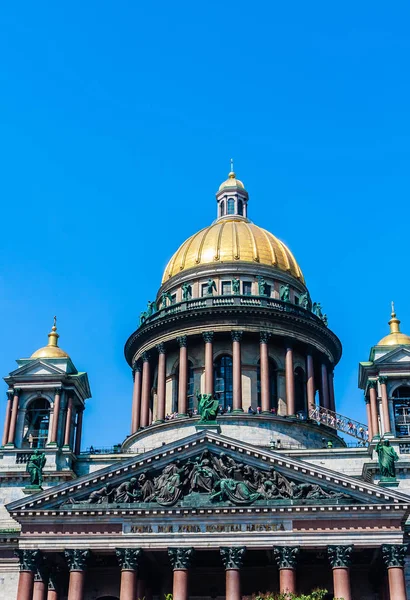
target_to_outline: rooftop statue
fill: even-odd
[[[233,294],[237,295],[238,294],[240,293],[240,280],[236,278],[235,277],[232,281],[232,288]]]
[[[306,292],[300,296],[300,306],[303,308],[307,310],[309,310],[311,303],[308,292]]]
[[[217,289],[215,281],[213,279],[209,278],[206,285],[207,285],[207,295],[213,295],[213,294],[214,289],[216,293]]]
[[[381,478],[395,478],[396,476],[395,463],[399,458],[393,447],[390,446],[389,440],[383,440],[378,443],[376,447],[376,451],[378,455],[378,460],[380,471]]]
[[[192,287],[188,282],[187,284],[186,282],[182,284],[182,300],[185,301],[190,300],[192,296]]]
[[[266,296],[266,283],[265,279],[261,276],[259,276],[257,277],[258,285],[258,295],[261,296]]]
[[[30,482],[31,486],[35,486],[41,488],[43,481],[43,477],[42,473],[46,462],[46,456],[44,452],[40,452],[37,448],[30,457],[28,461],[26,469],[30,476]]]
[[[286,285],[281,286],[280,291],[280,297],[281,301],[286,302],[290,302],[290,288],[288,284]]]
[[[166,308],[167,304],[167,301],[169,301],[169,304],[172,304],[172,296],[170,292],[163,292],[160,298],[159,306],[160,304],[161,308]]]

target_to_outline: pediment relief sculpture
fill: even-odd
[[[177,460],[160,469],[144,471],[119,484],[107,483],[102,487],[93,491],[86,496],[71,498],[64,504],[88,505],[105,504],[116,505],[133,504],[169,506],[179,505],[190,507],[227,503],[232,505],[271,504],[279,501],[287,503],[306,503],[351,498],[344,493],[326,489],[314,483],[296,481],[289,479],[272,467],[265,470],[237,461],[223,452],[216,455],[205,449],[199,456],[185,460]]]

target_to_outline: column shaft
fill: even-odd
[[[330,409],[334,412],[336,411],[335,403],[334,388],[334,376],[333,371],[330,371],[328,375],[328,379],[329,399],[329,405]]]
[[[32,600],[47,600],[47,595],[48,589],[47,583],[44,581],[34,581],[33,593]]]
[[[75,438],[75,449],[74,451],[76,455],[79,455],[81,451],[82,428],[83,418],[83,412],[84,411],[80,410],[77,415],[76,440]]]
[[[296,593],[296,573],[295,569],[291,568],[283,568],[279,570],[280,588],[280,593]]]
[[[287,415],[295,415],[295,389],[294,382],[293,349],[289,347],[286,350],[286,391],[287,411]]]
[[[8,439],[7,443],[12,444],[16,443],[15,442],[16,425],[17,421],[18,410],[19,394],[15,393],[13,398],[12,411],[9,430]]]
[[[73,405],[73,401],[71,397],[68,400],[68,402],[66,414],[65,431],[64,440],[64,446],[66,446],[70,447],[71,435],[72,417]]]
[[[166,357],[165,352],[160,352],[158,358],[158,368],[157,391],[157,421],[165,421],[166,390]]]
[[[388,570],[388,579],[390,599],[393,600],[407,600],[406,587],[405,583],[404,570],[402,567],[389,567]]]
[[[205,341],[205,394],[213,394],[214,389],[213,388],[213,342],[208,337]]]
[[[120,596],[120,600],[135,600],[137,597],[137,574],[136,570],[121,570]]]
[[[368,398],[366,398],[366,412],[368,428],[368,439],[372,441],[373,436],[372,423],[372,418],[371,411],[370,402]]]
[[[327,368],[325,364],[321,364],[321,370],[322,398],[322,404],[324,408],[328,409],[330,408],[329,393],[329,388],[328,375]]]
[[[185,344],[181,342],[180,346],[179,359],[179,375],[178,398],[178,414],[185,416],[187,415],[187,372],[188,366],[186,341]]]
[[[314,370],[314,366],[313,359],[312,355],[307,355],[307,396],[308,410],[315,408],[315,391]]]
[[[142,379],[141,368],[136,368],[134,372],[134,382],[133,391],[132,410],[131,434],[134,434],[139,428],[140,424],[141,402],[141,383]]]
[[[12,397],[9,395],[6,408],[6,412],[2,442],[3,447],[6,443],[7,444],[9,432],[11,418],[12,402]]]
[[[50,439],[50,443],[56,443],[57,441],[58,430],[58,426],[60,410],[61,390],[56,390],[54,398],[54,403],[53,416],[51,434]]]
[[[241,600],[241,594],[240,569],[226,569],[226,595],[225,593],[226,600]]]
[[[333,575],[334,597],[337,598],[343,598],[343,600],[352,600],[351,594],[350,583],[350,575],[348,567],[338,567],[333,569]]]
[[[232,345],[233,367],[233,411],[238,412],[243,412],[242,399],[242,391],[241,368],[241,343],[240,338],[241,336],[239,332],[233,332],[232,336],[233,338]]]
[[[269,368],[268,345],[267,341],[261,339],[260,344],[260,374],[261,396],[261,406],[262,412],[266,413],[270,412]]]
[[[379,436],[379,423],[378,419],[377,400],[377,394],[376,387],[370,387],[369,393],[370,397],[370,407],[372,426],[372,436]],[[369,435],[369,440],[373,439]]]
[[[34,584],[34,572],[30,571],[20,571],[19,578],[18,588],[17,593],[17,600],[32,600]]]
[[[173,572],[173,600],[188,600],[188,569],[175,569]]]
[[[56,590],[50,589],[49,588],[47,596],[47,600],[59,600],[58,596],[58,592]]]
[[[385,382],[380,382],[381,388],[382,407],[383,417],[383,425],[384,429],[383,434],[391,433],[391,428],[389,410],[387,390],[387,386]]]
[[[68,600],[84,600],[85,571],[76,571],[72,570],[69,575],[69,579]]]
[[[149,423],[150,394],[151,392],[151,383],[150,364],[148,360],[144,360],[143,364],[142,379],[142,386],[141,409],[141,416],[140,425],[143,427],[147,427]]]

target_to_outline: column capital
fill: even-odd
[[[37,550],[16,549],[14,554],[19,558],[20,564],[20,571],[26,571],[36,573],[40,563],[41,559],[41,551]]]
[[[13,388],[13,395],[16,396],[20,396],[21,390],[21,388]]]
[[[182,548],[168,547],[168,553],[172,566],[173,570],[185,570],[189,568],[191,564],[194,553],[194,547]]]
[[[156,345],[156,349],[159,355],[160,354],[165,354],[165,344],[162,342]]]
[[[177,337],[176,340],[180,348],[183,347],[187,347],[187,336],[179,336],[181,337]]]
[[[68,564],[70,571],[85,571],[91,554],[90,550],[84,549],[86,550],[76,549],[64,550],[65,558]]]
[[[63,391],[63,387],[62,386],[58,386],[54,388],[54,394],[56,395],[58,395],[56,394],[61,395]]]
[[[346,568],[350,566],[351,560],[351,556],[353,549],[353,545],[332,545],[327,547],[328,553],[328,557],[332,568]]]
[[[235,330],[236,331],[231,331],[231,335],[233,343],[234,342],[240,342],[242,338],[243,334],[243,331],[239,331]]]
[[[370,404],[370,399],[365,393],[364,398],[366,405],[369,404]]]
[[[206,343],[213,343],[214,333],[213,331],[206,331],[208,332],[203,332],[203,334],[202,335],[205,342]]]
[[[368,388],[371,389],[376,389],[377,387],[377,380],[369,380],[368,383]]]
[[[378,380],[381,385],[386,384],[388,379],[387,376],[380,376],[379,375]]]
[[[407,544],[399,544],[395,545],[385,544],[381,547],[384,562],[387,568],[396,567],[404,567],[405,559],[408,546]]]
[[[267,331],[261,331],[260,334],[260,343],[268,343],[269,340],[271,336],[271,333]]]
[[[9,390],[6,392],[7,398],[8,400],[12,400],[14,395],[14,394],[13,390]]]
[[[145,362],[149,362],[150,360],[150,353],[148,352],[144,352],[142,355],[142,361]]]
[[[136,571],[138,568],[140,559],[143,551],[139,548],[117,548],[115,551],[121,570],[129,570]]]
[[[132,369],[134,373],[138,371],[139,372],[143,371],[142,370],[142,366],[140,361],[136,361],[132,363]]]
[[[220,552],[222,560],[224,564],[225,569],[240,569],[243,563],[243,561],[246,551],[246,546],[240,547],[220,547]]]
[[[273,549],[274,555],[279,569],[296,569],[297,556],[300,551],[300,546],[275,546]]]

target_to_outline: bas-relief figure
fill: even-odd
[[[184,461],[179,460],[167,465],[159,472],[152,471],[144,472],[125,481],[115,487],[111,483],[98,490],[91,492],[88,497],[81,499],[69,499],[70,504],[112,504],[119,505],[139,503],[151,503],[163,506],[172,506],[182,501],[188,506],[190,501],[200,503],[199,496],[206,503],[229,503],[233,505],[250,505],[257,501],[293,500],[310,501],[346,498],[345,494],[323,489],[320,485],[306,482],[302,483],[290,480],[272,467],[268,470],[262,470],[236,461],[224,453],[214,454],[206,449],[201,455]]]
[[[383,440],[378,443],[376,447],[376,451],[378,455],[378,460],[381,478],[395,478],[396,476],[395,462],[399,460],[399,458],[393,447],[390,444],[389,440]]]
[[[37,486],[41,488],[43,481],[43,477],[42,472],[46,462],[46,456],[44,452],[39,452],[39,450],[35,450],[31,455],[27,463],[26,469],[30,476],[30,484],[33,486]]]

